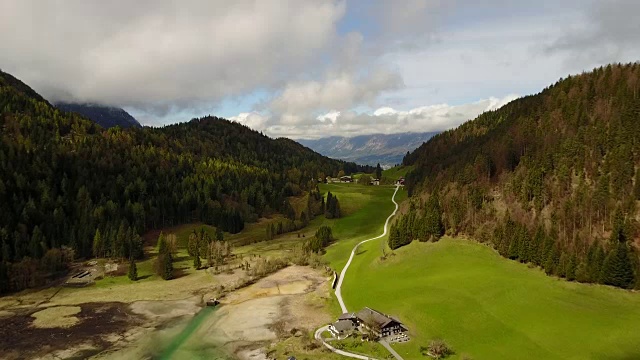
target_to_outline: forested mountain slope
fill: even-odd
[[[0,72],[0,292],[39,285],[43,279],[39,274],[59,270],[70,252],[56,250],[65,245],[73,249],[77,257],[88,257],[97,251],[92,248],[94,236],[99,233],[105,248],[100,252],[115,257],[139,256],[140,234],[148,229],[195,221],[216,225],[229,232],[239,232],[245,223],[275,211],[287,211],[290,206],[285,198],[316,186],[310,181],[321,173],[335,175],[339,172],[373,171],[350,163],[329,159],[287,139],[273,140],[242,125],[218,118],[208,117],[161,128],[104,129],[75,113],[67,113],[52,106],[30,88],[10,75]]]
[[[443,230],[453,234],[464,233],[491,244],[504,256],[543,267],[547,273],[584,282],[597,282],[626,288],[638,286],[638,202],[640,194],[640,64],[612,65],[596,69],[592,72],[563,79],[538,94],[516,100],[497,110],[485,113],[453,130],[437,135],[404,159],[405,165],[415,165],[415,170],[407,176],[407,184],[414,201],[409,213],[397,223],[391,244],[396,248],[414,239],[437,238]]]
[[[60,102],[55,104],[56,107],[62,110],[70,112],[76,112],[99,124],[101,127],[108,128],[119,126],[123,128],[134,127],[141,127],[141,124],[131,115],[123,109],[115,107],[92,104],[68,103]]]

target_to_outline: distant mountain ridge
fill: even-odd
[[[87,103],[73,103],[59,102],[54,105],[61,110],[79,113],[105,128],[109,128],[119,126],[123,128],[134,127],[142,127],[142,125],[131,115],[123,109],[116,107]]]
[[[310,148],[319,153],[329,157],[353,162],[366,165],[375,165],[379,163],[386,168],[391,167],[402,162],[402,160],[406,153],[415,150],[432,137],[438,133],[434,132],[415,133],[407,132],[408,133],[362,135],[349,138],[349,137],[334,136],[313,140],[297,140],[303,145]]]

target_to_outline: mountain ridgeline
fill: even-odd
[[[336,175],[340,172],[374,171],[370,168],[322,156],[288,139],[271,139],[240,124],[211,116],[160,128],[103,128],[76,113],[55,108],[26,85],[8,74],[0,73],[0,293],[41,285],[49,276],[63,269],[71,256],[84,258],[99,254],[112,257],[133,258],[141,256],[141,234],[147,230],[192,222],[212,224],[232,233],[241,232],[245,223],[290,208],[287,198],[316,188],[312,180],[322,174]],[[93,248],[95,243],[100,243],[100,249]]]
[[[541,267],[549,274],[582,282],[602,283],[623,288],[640,287],[638,250],[640,182],[640,63],[601,67],[591,72],[563,79],[538,94],[516,100],[495,111],[487,112],[455,129],[438,135],[403,159],[404,165],[413,165],[414,169],[407,177],[407,185],[412,197],[410,209],[391,229],[393,247],[399,247],[415,239],[426,241],[439,238],[443,233],[471,235],[479,241],[492,245],[502,256]],[[434,212],[443,216],[432,216]]]
[[[76,112],[97,123],[104,128],[109,128],[119,126],[123,128],[134,127],[142,127],[138,121],[126,111],[120,108],[95,104],[82,103],[73,103],[59,102],[54,105],[63,111],[72,112]]]
[[[335,136],[312,140],[299,140],[300,143],[326,156],[353,162],[375,166],[376,164],[380,164],[386,168],[392,167],[400,163],[407,152],[414,150],[432,137],[438,133],[432,132],[424,133],[406,133],[362,135],[349,138],[345,137]]]

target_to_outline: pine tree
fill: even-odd
[[[542,226],[538,226],[536,232],[532,241],[531,250],[531,262],[538,266],[542,265],[542,261],[544,254],[544,241],[545,235],[544,230]]]
[[[120,225],[116,234],[113,251],[113,255],[116,257],[125,257],[126,253],[126,230],[124,220]]]
[[[29,245],[29,248],[31,256],[37,259],[41,258],[43,254],[44,235],[40,229],[40,227],[36,225],[33,231]]]
[[[398,240],[399,235],[398,232],[398,227],[397,223],[395,223],[391,225],[390,230],[388,241],[389,248],[393,250],[397,249],[399,247]]]
[[[173,278],[173,265],[172,263],[173,259],[168,245],[164,234],[161,232],[159,236],[157,245],[158,249],[158,256],[155,263],[155,269],[157,274],[166,280]]]
[[[104,254],[104,245],[101,234],[99,229],[96,229],[96,230],[93,241],[93,248],[92,246],[94,256],[97,257],[102,257]]]
[[[619,242],[615,247],[608,255],[605,260],[602,269],[602,281],[604,284],[627,289],[632,287],[635,283],[635,278],[633,266],[628,246],[625,242]]]
[[[132,258],[129,265],[128,278],[133,281],[137,281],[138,279],[137,267],[136,263]]]
[[[433,193],[429,198],[426,204],[425,215],[427,236],[434,239],[436,242],[444,233],[444,227],[442,221],[442,211],[440,207],[439,200],[437,193]]]
[[[164,267],[163,276],[162,276],[164,280],[168,280],[173,278],[173,259],[170,253],[168,253],[163,256],[164,258]]]
[[[220,228],[216,228],[216,241],[224,241],[224,234],[222,229]]]
[[[164,254],[168,251],[167,246],[165,236],[163,232],[161,232],[158,238],[157,242],[157,246],[158,254]]]
[[[606,255],[601,245],[596,241],[594,241],[589,250],[588,254],[587,263],[589,278],[589,282],[602,282],[602,269]]]
[[[553,244],[550,250],[547,255],[544,266],[545,271],[548,275],[557,274],[557,269],[559,265],[560,261],[560,253],[557,244]],[[550,241],[553,243],[553,240]]]

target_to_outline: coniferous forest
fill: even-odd
[[[405,158],[403,164],[416,166],[407,177],[407,186],[412,198],[411,208],[391,228],[389,244],[393,249],[415,240],[437,240],[443,233],[468,235],[492,246],[504,257],[541,267],[548,274],[582,282],[600,283],[625,288],[640,287],[640,272],[638,253],[640,182],[640,63],[611,65],[561,80],[537,94],[516,100],[497,110],[487,112],[455,129],[437,135]]]
[[[324,157],[288,139],[272,139],[237,123],[214,117],[206,117],[160,128],[104,129],[78,114],[58,110],[25,84],[8,74],[0,73],[0,293],[41,285],[50,275],[62,270],[71,259],[103,256],[133,259],[142,256],[140,235],[146,231],[189,222],[205,222],[232,233],[241,232],[246,222],[256,221],[259,217],[288,210],[286,198],[315,189],[314,178],[340,172],[373,171],[373,167],[365,167]]]

